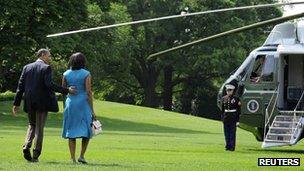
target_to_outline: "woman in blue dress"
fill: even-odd
[[[89,141],[92,136],[92,132],[91,127],[92,120],[96,118],[93,108],[92,96],[91,83],[91,77],[90,72],[84,69],[86,60],[84,55],[81,53],[74,53],[70,58],[68,65],[70,69],[63,74],[62,85],[66,87],[75,87],[77,91],[76,95],[69,94],[65,102],[64,114],[63,123],[63,130],[62,137],[69,140],[69,148],[72,162],[76,163],[75,155],[76,145],[76,138],[82,138],[82,141],[80,157],[78,158],[78,162],[85,164],[87,163],[84,157]]]

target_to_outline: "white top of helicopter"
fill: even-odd
[[[300,21],[296,23],[294,23],[288,22],[276,25],[273,29],[268,37],[265,42],[263,46],[265,46],[278,45],[277,52],[281,54],[304,54],[304,21]]]
[[[269,35],[264,44],[264,46],[274,45],[278,45],[295,44],[296,42],[296,25],[290,22],[286,22],[286,23],[279,24],[275,26]]]

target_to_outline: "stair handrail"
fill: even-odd
[[[276,88],[269,102],[269,103],[266,108],[265,117],[264,133],[264,140],[266,137],[266,129],[269,123],[274,112],[275,107],[277,102],[278,96],[277,90],[278,88],[277,86]],[[268,111],[271,105],[271,104],[273,101],[275,95],[276,95],[272,108],[270,115],[270,117]]]
[[[274,111],[275,105],[277,103],[278,95],[277,90],[276,88],[273,94],[267,107],[266,108],[266,116],[268,117],[265,117],[265,125],[269,123],[271,117]],[[275,94],[276,96],[276,97],[272,108],[270,116],[269,116],[268,112],[268,108],[270,108],[272,102],[274,97]]]
[[[296,112],[298,107],[302,100],[304,93],[304,92],[303,90],[300,98],[294,110],[294,112]]]
[[[293,118],[293,122],[297,120],[296,119],[297,109],[303,98],[304,92],[303,90],[300,98],[296,106],[293,111],[294,113]],[[295,126],[293,125],[295,124],[292,124],[292,128],[293,130]]]

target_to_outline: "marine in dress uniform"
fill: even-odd
[[[222,99],[222,118],[224,129],[224,133],[225,137],[226,145],[225,147],[227,151],[234,151],[235,149],[236,131],[236,127],[239,120],[240,108],[241,102],[240,104],[239,98],[237,98],[234,94],[235,86],[229,84],[225,86],[227,94]]]

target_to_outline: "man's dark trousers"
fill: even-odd
[[[29,111],[28,115],[29,125],[28,123],[28,128],[25,140],[24,147],[25,148],[29,149],[32,145],[34,138],[35,137],[33,152],[33,158],[36,159],[38,158],[42,150],[43,136],[44,128],[48,112],[36,111]]]

